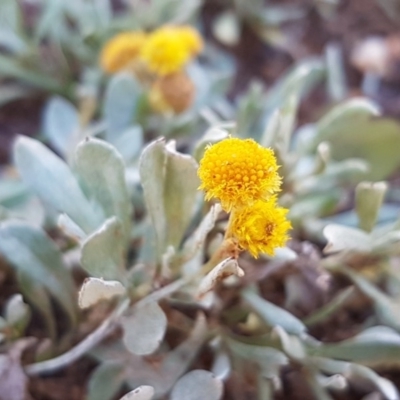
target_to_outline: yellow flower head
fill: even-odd
[[[176,28],[178,31],[182,41],[186,44],[185,45],[190,52],[192,56],[196,56],[202,51],[203,47],[203,41],[200,35],[197,30],[188,25],[184,25]]]
[[[198,173],[202,183],[199,189],[206,190],[206,200],[213,198],[219,199],[223,208],[228,212],[233,208],[238,208],[250,205],[256,200],[267,199],[274,193],[280,190],[281,179],[277,172],[278,168],[274,154],[271,149],[263,147],[251,139],[229,138],[207,148],[201,161]]]
[[[141,57],[151,71],[159,75],[167,75],[178,71],[182,69],[201,47],[194,35],[189,33],[188,28],[171,26],[164,26],[154,31],[149,37],[141,52]]]
[[[146,34],[142,32],[126,32],[117,35],[108,41],[103,48],[100,57],[100,63],[103,70],[108,73],[115,73],[128,67],[133,61],[137,59],[142,47],[146,40]]]
[[[252,206],[243,208],[234,212],[232,218],[230,229],[231,234],[238,242],[239,247],[244,250],[248,250],[253,257],[257,258],[260,252],[273,256],[277,247],[283,247],[289,238],[287,233],[291,228],[290,222],[286,219],[287,209],[276,206],[276,197],[274,196],[267,201],[257,201]]]

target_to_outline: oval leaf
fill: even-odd
[[[75,321],[76,316],[74,304],[75,300],[75,291],[73,282],[69,273],[62,263],[62,256],[55,244],[39,229],[22,222],[10,221],[0,224],[0,252],[4,255],[6,259],[25,275],[45,288],[58,300],[70,317],[71,321]]]
[[[161,307],[155,302],[151,302],[146,304],[137,306],[134,310],[132,315],[124,318],[122,321],[122,325],[124,330],[123,339],[128,350],[137,355],[145,355],[153,353],[159,346],[164,336],[167,325],[167,319]]]
[[[203,399],[212,400],[221,400],[223,393],[223,385],[222,381],[214,376],[211,372],[203,370],[195,370],[188,373],[178,380],[173,389],[171,395],[171,400],[205,400]]]
[[[87,233],[95,229],[100,224],[101,220],[100,216],[93,211],[93,207],[89,202],[83,193],[75,177],[65,162],[58,157],[42,144],[36,140],[20,136],[15,143],[14,152],[14,157],[15,163],[23,179],[38,196],[47,203],[54,207],[57,211],[65,213]]]
[[[124,227],[125,234],[128,234],[130,227],[131,204],[128,190],[125,179],[125,169],[123,159],[113,146],[106,142],[96,139],[87,139],[78,145],[75,155],[74,164],[74,169],[78,174],[81,184],[89,198],[93,200],[102,207],[105,216],[110,217],[115,216],[119,218]]]
[[[124,286],[118,281],[107,281],[102,279],[94,278],[87,278],[84,282],[80,290],[78,299],[78,303],[80,308],[86,308],[90,307],[95,304],[101,300],[108,300],[116,296],[121,296],[125,294],[126,290]]]
[[[82,245],[81,262],[83,268],[90,274],[95,277],[109,279],[114,279],[119,278],[122,273],[124,258],[124,242],[120,239],[124,236],[121,224],[115,217],[109,219],[96,231],[85,240]]]
[[[135,389],[123,396],[120,400],[150,400],[153,398],[154,392],[155,392],[153,387],[151,386],[144,385]]]

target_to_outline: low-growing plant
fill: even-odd
[[[43,114],[42,139],[19,136],[13,147],[13,165],[2,171],[0,183],[0,269],[12,269],[19,289],[8,298],[0,320],[0,341],[8,353],[0,357],[12,365],[8,373],[20,382],[18,389],[8,387],[0,372],[0,393],[22,400],[27,378],[60,371],[87,355],[98,362],[88,384],[88,400],[110,400],[127,392],[121,400],[176,399],[280,399],[288,397],[288,375],[296,376],[304,385],[303,399],[350,399],[355,390],[363,400],[374,398],[398,399],[400,390],[385,374],[385,368],[400,366],[400,297],[398,192],[388,179],[400,166],[398,122],[380,115],[378,107],[367,98],[347,98],[340,57],[307,59],[296,65],[267,90],[257,81],[232,102],[225,99],[226,77],[221,73],[232,60],[223,57],[213,66],[212,48],[205,44],[205,66],[194,61],[204,42],[197,32],[178,19],[157,20],[140,1],[131,1],[130,6],[140,14],[145,26],[126,25],[134,16],[118,19],[118,35],[109,35],[99,48],[102,69],[110,75],[104,91],[88,91],[78,106],[60,96],[50,97]],[[326,84],[332,103],[315,122],[298,126],[296,119],[302,99],[318,85]],[[192,81],[193,101],[178,109],[165,98],[163,80],[176,74]],[[44,336],[35,344],[26,339],[33,316],[41,320]],[[102,318],[88,333],[81,323],[98,309]],[[152,1],[153,7],[176,6],[184,14],[177,1]],[[29,348],[30,360],[20,365],[21,353]],[[346,314],[357,314],[357,323],[349,327]]]

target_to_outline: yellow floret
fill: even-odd
[[[115,73],[128,67],[133,61],[137,59],[144,43],[145,43],[147,35],[142,32],[126,32],[117,35],[108,41],[103,48],[100,57],[100,63],[103,70],[108,73]]]
[[[188,32],[188,28],[169,26],[165,26],[158,29],[151,34],[141,52],[141,57],[151,71],[159,75],[167,75],[178,71],[182,69],[194,55],[200,45],[195,37]]]
[[[291,228],[290,222],[286,219],[287,209],[276,206],[276,197],[274,196],[267,201],[257,201],[252,206],[240,209],[234,212],[231,217],[230,228],[230,233],[238,242],[239,247],[244,250],[248,250],[253,257],[257,258],[260,253],[264,253],[273,256],[277,247],[283,247],[288,239],[288,232]]]
[[[178,30],[182,40],[190,52],[193,57],[200,53],[203,48],[203,41],[200,35],[197,30],[188,25],[184,25],[176,28]]]
[[[262,199],[266,200],[274,193],[280,190],[281,179],[277,172],[278,168],[274,154],[272,150],[261,146],[252,139],[229,138],[207,148],[201,161],[198,173],[202,183],[199,188],[206,191],[206,200],[213,198],[219,199],[223,208],[228,212],[233,208],[238,208],[251,205],[254,201]]]

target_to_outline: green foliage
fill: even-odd
[[[203,62],[191,64],[187,72],[194,82],[196,95],[193,106],[180,115],[159,115],[151,111],[146,86],[127,72],[104,78],[97,65],[101,44],[115,33],[127,29],[154,28],[165,22],[183,22],[195,17],[201,3],[172,0],[129,1],[124,14],[112,11],[109,1],[42,1],[32,32],[23,24],[19,2],[4,0],[0,8],[0,77],[13,80],[1,84],[0,105],[26,95],[35,96],[38,87],[50,94],[42,115],[41,135],[34,139],[21,136],[14,142],[14,165],[0,174],[0,254],[15,273],[17,292],[8,297],[0,318],[0,341],[7,346],[26,335],[37,311],[52,343],[47,350],[43,340],[34,352],[35,362],[25,367],[27,374],[51,373],[88,354],[99,362],[88,383],[87,399],[110,400],[125,387],[130,391],[121,400],[144,400],[168,398],[175,400],[220,399],[231,396],[228,378],[246,382],[249,393],[263,399],[285,396],[282,369],[298,374],[316,400],[332,399],[362,387],[366,396],[372,393],[391,399],[399,398],[398,388],[388,379],[380,376],[382,369],[400,366],[400,275],[398,270],[400,231],[397,196],[390,179],[399,172],[399,122],[381,115],[376,104],[367,98],[348,99],[342,57],[337,47],[326,48],[326,58],[307,58],[296,64],[267,90],[261,82],[252,82],[247,90],[228,101],[226,94],[234,66],[233,60],[207,42]],[[217,258],[227,225],[219,204],[204,203],[196,170],[207,145],[221,141],[230,135],[255,139],[276,152],[283,181],[279,202],[290,210],[293,241],[270,258],[262,254],[258,262],[243,254],[237,261],[232,253]],[[251,24],[256,33],[271,44],[281,23],[304,17],[305,8],[238,0],[214,22],[214,34],[228,47],[239,42],[243,24]],[[298,126],[299,108],[307,94],[324,84],[332,104],[314,121]],[[111,311],[97,328],[74,347],[84,315],[79,309],[97,308],[100,302]],[[335,330],[335,317],[357,310],[364,320],[338,337],[325,330]],[[327,17],[338,2],[318,0],[314,6]],[[48,67],[39,56],[38,47],[44,46],[55,59]],[[86,276],[78,292],[73,276]],[[119,328],[122,335],[108,335]]]

